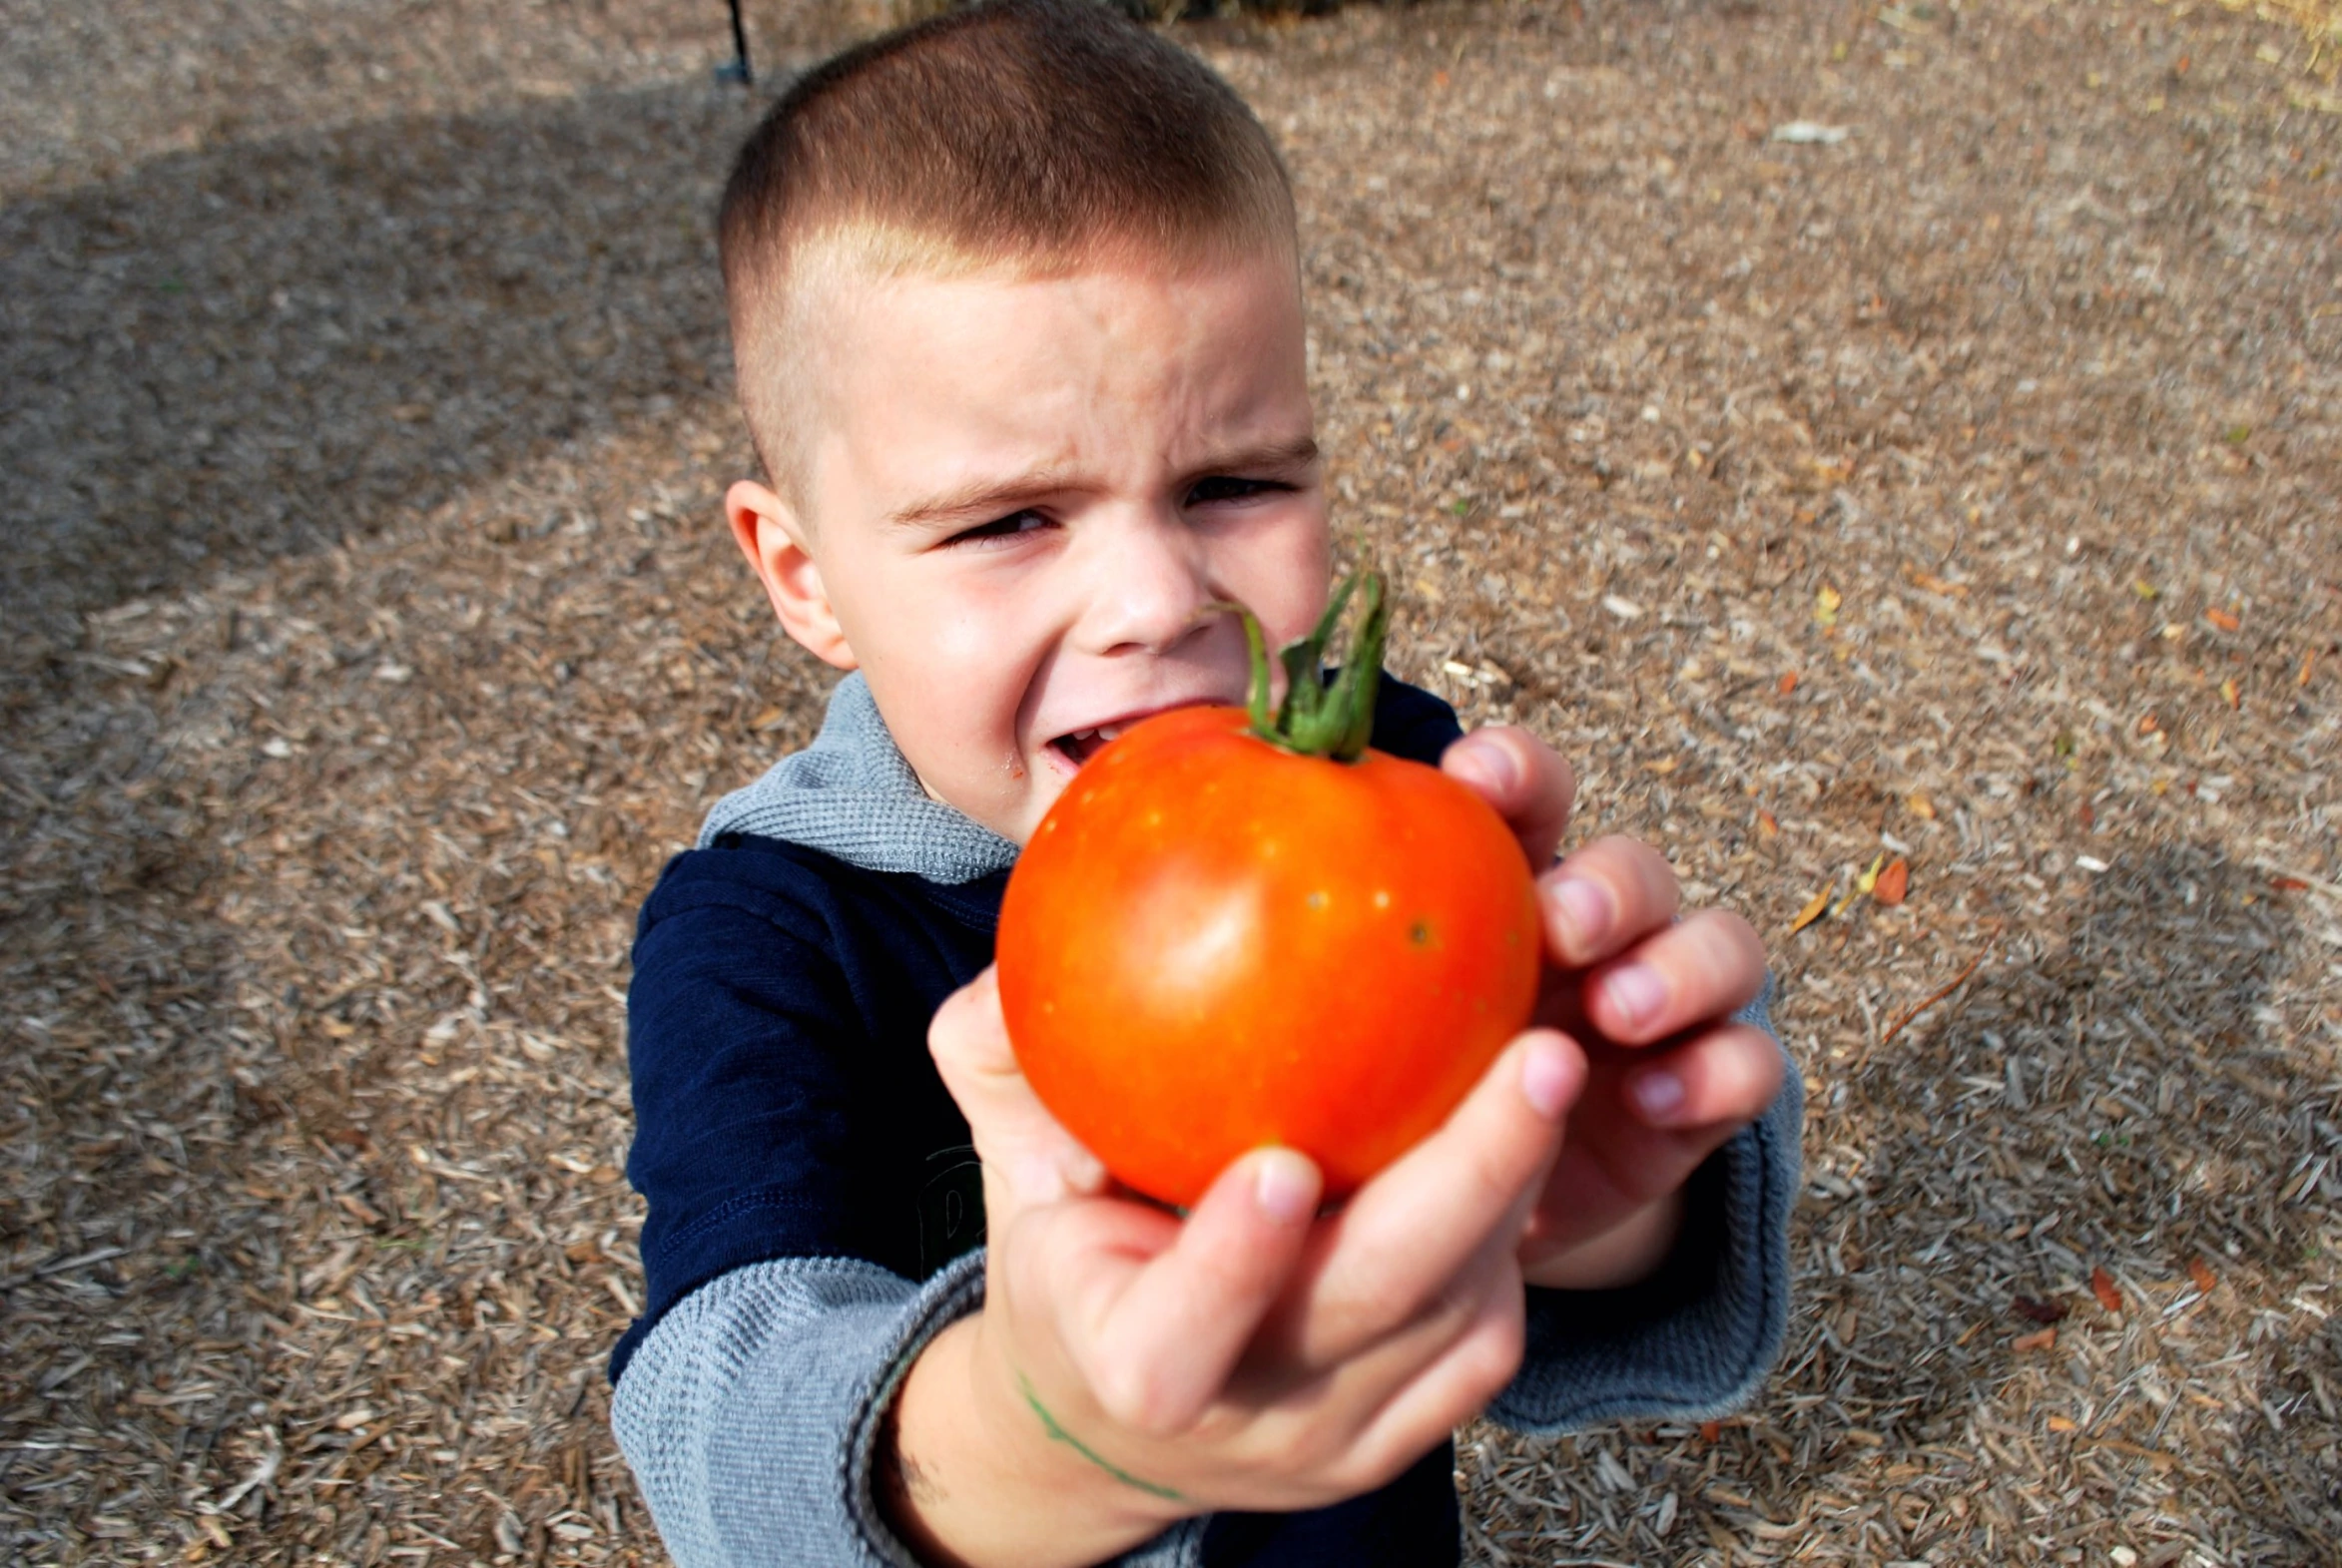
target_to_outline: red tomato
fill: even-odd
[[[1199,707],[1154,717],[1107,746],[1083,767],[1026,845],[1005,893],[997,940],[999,984],[1008,1028],[1024,1073],[1048,1109],[1127,1186],[1170,1204],[1190,1207],[1232,1160],[1263,1143],[1292,1147],[1319,1162],[1329,1198],[1346,1195],[1439,1125],[1530,1015],[1540,971],[1540,928],[1529,867],[1514,834],[1481,798],[1435,769],[1368,751],[1352,763],[1295,754],[1259,739],[1245,710]]]

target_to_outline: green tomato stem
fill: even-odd
[[[1287,677],[1287,693],[1273,720],[1270,714],[1271,672],[1263,629],[1249,608],[1229,602],[1212,607],[1239,615],[1244,628],[1252,667],[1250,705],[1253,733],[1261,740],[1294,754],[1355,763],[1368,749],[1389,623],[1389,606],[1383,574],[1370,568],[1342,580],[1314,631],[1279,651]],[[1332,684],[1324,676],[1326,654],[1354,597],[1363,597],[1364,608],[1350,640],[1348,656]]]

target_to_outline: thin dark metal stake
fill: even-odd
[[[730,18],[736,58],[729,66],[718,69],[719,79],[747,86],[753,85],[753,74],[750,61],[749,47],[742,12],[741,0],[730,0]]]

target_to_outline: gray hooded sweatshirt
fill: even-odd
[[[693,1291],[657,1321],[634,1353],[613,1395],[612,1424],[667,1546],[679,1568],[920,1568],[879,1515],[872,1471],[882,1418],[910,1364],[937,1331],[982,1307],[984,1254],[979,1248],[919,1285],[859,1259],[783,1259],[736,1269]],[[1719,1416],[1748,1399],[1778,1353],[1788,1310],[1787,1218],[1800,1182],[1801,1081],[1792,1064],[1775,1105],[1720,1152],[1720,1262],[1709,1294],[1658,1320],[1589,1333],[1571,1311],[1570,1293],[1530,1290],[1523,1365],[1485,1413],[1513,1430],[1549,1434],[1611,1419]],[[1013,864],[1016,846],[927,795],[892,741],[859,673],[839,685],[816,743],[718,803],[699,835],[702,846],[735,831],[791,840],[856,865],[957,884]],[[1114,1561],[1121,1568],[1199,1568],[1207,1516],[1186,1521]],[[1743,1019],[1771,1029],[1761,1000]]]

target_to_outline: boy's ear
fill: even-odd
[[[805,527],[786,501],[764,484],[744,480],[733,483],[726,495],[726,512],[736,540],[765,589],[783,627],[792,638],[827,663],[846,671],[858,665],[828,597],[819,566],[807,544]]]

